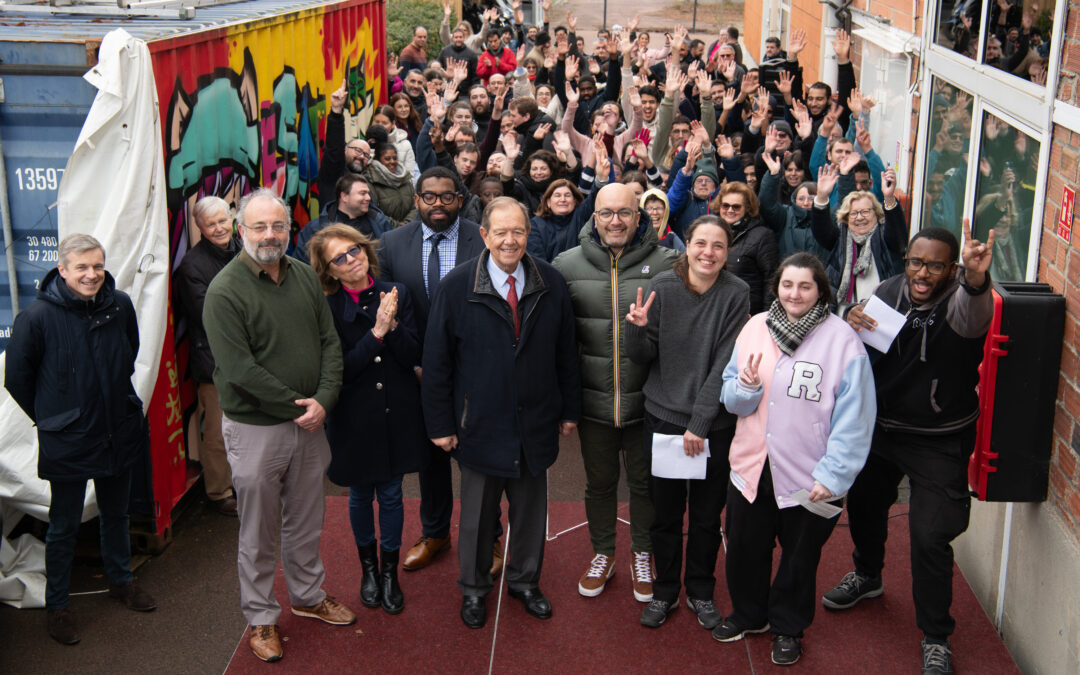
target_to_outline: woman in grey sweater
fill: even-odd
[[[702,626],[710,630],[724,618],[713,604],[716,562],[721,539],[721,515],[726,499],[726,482],[729,474],[728,449],[734,434],[735,418],[721,406],[722,373],[734,347],[735,340],[749,316],[749,285],[725,269],[732,232],[728,223],[708,214],[693,221],[686,231],[687,252],[670,271],[655,276],[648,301],[642,302],[641,289],[627,316],[627,346],[631,360],[652,365],[643,391],[645,396],[645,452],[650,463],[654,435],[681,435],[684,454],[694,456],[704,452],[707,439],[710,452],[704,480],[650,478],[650,492],[656,515],[651,530],[656,573],[653,599],[642,613],[641,624],[657,628],[678,605],[681,575],[684,579],[688,602]],[[686,568],[683,576],[682,523],[689,500],[689,526],[686,541]]]

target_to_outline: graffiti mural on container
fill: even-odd
[[[281,49],[281,39],[267,41],[264,27],[226,36],[214,47],[216,66],[198,75],[177,68],[167,98],[162,96],[172,249],[175,264],[198,235],[189,218],[190,209],[201,196],[216,195],[235,205],[242,195],[259,186],[269,187],[285,199],[291,209],[296,230],[318,215],[320,198],[316,186],[330,92],[345,82],[349,93],[348,111],[365,126],[382,95],[382,79],[369,21],[365,18],[360,29],[343,36],[339,21],[297,21],[292,24],[293,36],[287,49]],[[159,91],[165,74],[158,63]]]

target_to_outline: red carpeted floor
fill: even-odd
[[[758,673],[780,671],[770,660],[770,639],[767,633],[729,644],[715,643],[680,599],[680,607],[661,628],[652,631],[639,625],[643,604],[635,602],[630,585],[629,531],[620,523],[616,573],[602,596],[587,599],[577,594],[577,582],[592,556],[586,527],[575,529],[547,543],[541,588],[553,604],[554,618],[544,622],[527,615],[520,603],[503,593],[500,619],[496,622],[497,592],[488,596],[488,624],[483,630],[469,630],[460,622],[456,548],[449,550],[424,570],[400,575],[406,602],[405,612],[396,616],[363,607],[359,601],[359,567],[348,521],[346,497],[329,497],[321,550],[327,570],[325,589],[358,613],[355,626],[337,627],[292,615],[280,566],[276,578],[277,599],[285,609],[278,622],[285,640],[285,659],[275,664],[262,664],[249,651],[246,636],[240,636],[228,673],[264,672],[271,667],[277,672],[470,673],[509,673],[544,671],[565,673],[690,672]],[[886,592],[881,598],[864,602],[845,612],[830,612],[820,607],[803,640],[804,653],[796,668],[805,673],[866,672],[918,672],[921,634],[916,627],[910,589],[906,505],[893,508],[884,581]],[[954,582],[953,613],[959,624],[951,643],[957,671],[1012,674],[1019,671],[958,570]],[[851,544],[844,515],[825,549],[818,575],[819,596],[849,570]],[[582,502],[555,502],[550,505],[550,532],[557,533],[585,521]],[[405,549],[413,543],[419,535],[418,500],[406,500]],[[721,555],[715,601],[726,614],[730,609]],[[625,503],[619,513],[626,518]]]

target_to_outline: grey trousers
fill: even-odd
[[[505,490],[509,504],[509,548],[506,561],[506,578],[508,586],[515,590],[533,589],[538,586],[544,550],[547,509],[547,472],[534,477],[526,469],[521,477],[509,478],[485,475],[461,465],[459,541],[458,546],[460,573],[459,585],[463,595],[485,596],[494,588],[490,573],[494,541],[496,537],[495,520],[501,497]]]
[[[242,612],[250,625],[274,625],[281,610],[274,596],[274,579],[277,543],[280,534],[283,568],[291,605],[309,607],[319,604],[325,596],[321,587],[326,573],[318,550],[325,512],[323,480],[330,461],[330,451],[324,430],[309,433],[291,421],[271,426],[248,425],[222,417],[222,431],[237,498],[240,523],[238,554],[238,566]]]
[[[199,383],[197,389],[199,403],[204,413],[202,432],[199,444],[199,460],[203,469],[205,489],[208,499],[219,500],[233,496],[232,479],[221,432],[222,414],[219,404],[218,392],[212,383]]]

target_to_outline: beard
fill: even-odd
[[[285,245],[279,242],[249,242],[245,240],[244,247],[248,255],[261,264],[266,265],[273,264],[279,261],[285,255]]]
[[[362,174],[366,167],[364,162],[358,160],[346,165],[349,171],[355,174]]]

